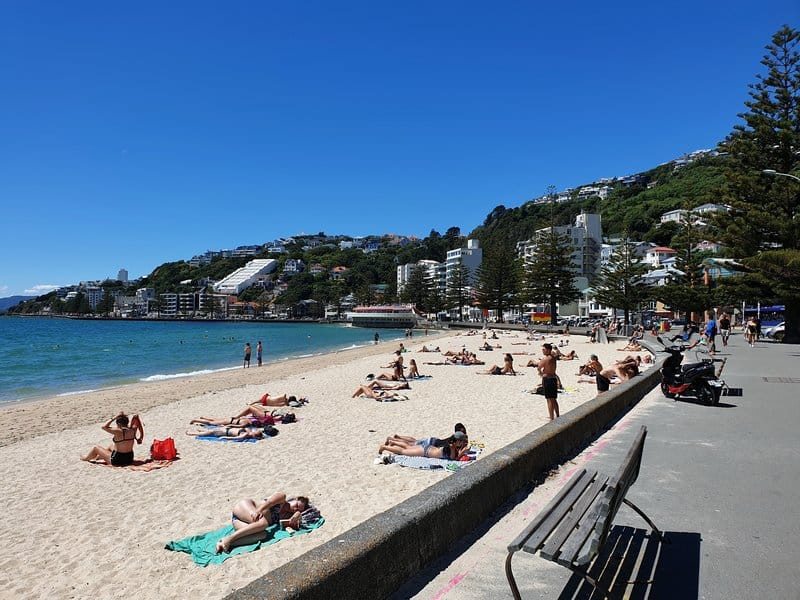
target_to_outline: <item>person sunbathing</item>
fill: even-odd
[[[272,396],[268,393],[266,393],[258,400],[250,403],[250,406],[277,407],[289,406],[298,407],[308,402],[308,400],[304,397],[297,398],[296,396],[284,394],[279,396]],[[245,416],[244,413],[238,416]]]
[[[642,348],[638,341],[630,341],[625,347],[616,349],[619,351],[623,351],[638,352],[642,351]]]
[[[190,436],[199,437],[212,437],[231,440],[242,439],[261,439],[265,436],[263,430],[259,428],[247,427],[222,427],[220,428],[197,428],[193,430],[187,430],[186,434]]]
[[[377,400],[405,399],[405,397],[397,394],[395,390],[398,389],[409,389],[407,382],[401,385],[407,386],[397,388],[385,389],[379,386],[374,386],[374,384],[378,384],[380,382],[371,382],[370,384],[362,385],[358,387],[351,397],[354,398],[361,396],[365,396]]]
[[[419,351],[420,352],[440,352],[440,349],[438,345],[434,348],[427,348],[424,344]]]
[[[399,455],[458,460],[468,452],[469,446],[467,437],[462,431],[456,431],[453,435],[443,440],[438,440],[437,445],[429,443],[417,444],[408,446],[404,445],[398,445],[394,443],[384,444],[379,447],[379,453],[388,452]]]
[[[114,466],[127,466],[132,464],[134,459],[133,447],[135,442],[141,444],[144,436],[143,425],[139,416],[135,413],[130,419],[123,413],[119,413],[102,426],[103,430],[112,435],[113,446],[106,448],[99,446],[95,446],[85,455],[79,458],[83,461],[97,461]]]
[[[279,525],[282,530],[288,527],[296,530],[300,528],[302,514],[310,505],[309,498],[302,496],[287,499],[284,492],[276,492],[257,505],[252,499],[241,500],[233,506],[231,518],[235,532],[218,540],[215,549],[215,553],[229,552],[232,547],[249,544],[266,539],[267,535],[266,529],[273,525]]]
[[[238,417],[198,417],[191,420],[189,424],[210,425],[228,427],[236,427],[259,426],[270,425],[274,424],[275,419],[271,413],[258,416],[251,415]]]
[[[413,445],[420,445],[431,444],[435,446],[437,441],[448,438],[429,437],[423,438],[416,438],[412,436],[393,434],[386,439],[385,444],[403,447],[409,447]],[[454,432],[460,432],[467,436],[467,431],[464,425],[460,422],[455,424],[454,428]]]

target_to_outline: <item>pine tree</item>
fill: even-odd
[[[624,322],[626,326],[630,323],[630,312],[636,310],[650,297],[651,291],[643,280],[643,276],[647,273],[648,267],[635,255],[635,246],[626,238],[625,242],[615,249],[608,264],[603,267],[593,284],[594,296],[597,301],[605,306],[624,311]]]
[[[457,308],[459,315],[458,320],[463,322],[463,306],[468,303],[470,296],[472,280],[469,268],[460,262],[453,268],[447,281],[446,307],[451,308]]]
[[[533,257],[525,264],[522,296],[528,302],[537,304],[542,303],[549,305],[552,325],[557,323],[557,305],[576,301],[581,295],[574,283],[575,271],[572,257],[574,248],[569,237],[560,234],[553,227],[538,234],[534,240]]]
[[[408,280],[405,285],[401,294],[401,301],[415,305],[420,311],[427,312],[427,299],[429,295],[430,284],[426,279],[425,269],[415,264],[411,269]]]
[[[520,262],[516,255],[513,242],[506,236],[485,250],[482,263],[477,271],[477,282],[476,296],[481,307],[487,310],[496,310],[498,322],[502,322],[505,309],[515,305],[520,281]]]
[[[739,115],[743,120],[721,145],[721,150],[729,154],[728,186],[726,200],[733,208],[732,215],[717,223],[724,229],[722,240],[735,258],[739,258],[756,281],[769,284],[776,298],[785,304],[785,342],[800,343],[800,183],[795,179],[800,173],[800,39],[800,32],[784,25],[773,37],[761,62],[767,73],[756,75],[757,82],[750,85],[749,100],[744,103],[748,110]]]

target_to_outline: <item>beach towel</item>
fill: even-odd
[[[449,471],[457,471],[470,465],[476,460],[478,455],[482,450],[482,446],[475,446],[473,445],[465,456],[470,460],[452,460],[412,456],[394,455],[390,457],[390,464],[397,464],[404,467],[408,467],[423,470],[434,470],[441,469]]]
[[[260,441],[259,439],[251,438],[245,438],[227,439],[214,436],[195,436],[195,439],[207,441],[218,442],[224,442],[247,443],[254,443]],[[260,439],[269,439],[269,436]]]
[[[116,466],[105,463],[90,462],[90,464],[96,464],[104,466],[111,467],[118,469],[122,468],[134,471],[142,471],[147,472],[162,468],[168,467],[175,461],[169,460],[157,460],[149,459],[143,460],[135,459],[131,465],[123,466]]]
[[[273,544],[285,539],[310,532],[324,524],[324,518],[320,518],[314,522],[306,525],[298,531],[281,529],[279,525],[272,525],[266,529],[267,535],[266,539],[252,544],[232,547],[230,552],[217,554],[215,550],[217,542],[226,536],[232,534],[235,530],[231,525],[227,525],[217,530],[169,542],[165,545],[165,549],[190,554],[195,564],[205,567],[211,564],[220,564],[235,555],[253,552],[261,547]]]

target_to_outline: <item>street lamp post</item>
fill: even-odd
[[[796,181],[800,183],[800,177],[786,173],[778,172],[773,169],[763,169],[762,172],[769,175],[787,177]]]

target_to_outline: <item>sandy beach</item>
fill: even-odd
[[[0,516],[0,597],[95,598],[136,598],[142,600],[181,597],[218,598],[413,495],[452,473],[374,464],[379,444],[393,432],[423,437],[448,435],[457,420],[466,424],[471,440],[484,445],[483,457],[548,422],[544,397],[530,393],[540,383],[535,369],[523,366],[529,358],[541,356],[541,340],[527,342],[523,332],[497,332],[501,348],[477,353],[487,366],[430,366],[422,363],[442,360],[441,354],[417,352],[423,343],[447,350],[477,350],[484,340],[481,335],[416,336],[407,342],[406,364],[413,357],[428,379],[412,382],[407,401],[386,402],[350,397],[367,374],[385,371],[398,344],[388,343],[308,358],[181,379],[139,384],[21,404],[0,411],[0,479],[5,483]],[[261,499],[276,491],[308,495],[327,520],[318,530],[203,569],[193,564],[189,555],[164,550],[165,542],[212,530],[229,523],[231,506],[241,498]],[[306,396],[310,403],[295,411],[299,422],[279,427],[278,437],[250,444],[204,442],[184,435],[193,416],[231,416],[265,393]],[[77,459],[96,443],[107,447],[111,439],[99,427],[120,410],[141,415],[145,428],[145,444],[135,446],[136,458],[147,458],[151,440],[174,437],[181,457],[168,468],[144,472],[88,464]],[[558,396],[562,414],[597,395],[593,383],[577,383],[577,370],[594,352],[605,366],[627,354],[616,350],[624,343],[590,344],[585,336],[550,336],[546,341],[570,340],[564,351],[576,350],[579,360],[558,363],[558,371],[566,391]],[[519,376],[478,375],[490,364],[502,365],[504,352],[533,354],[513,356]]]

